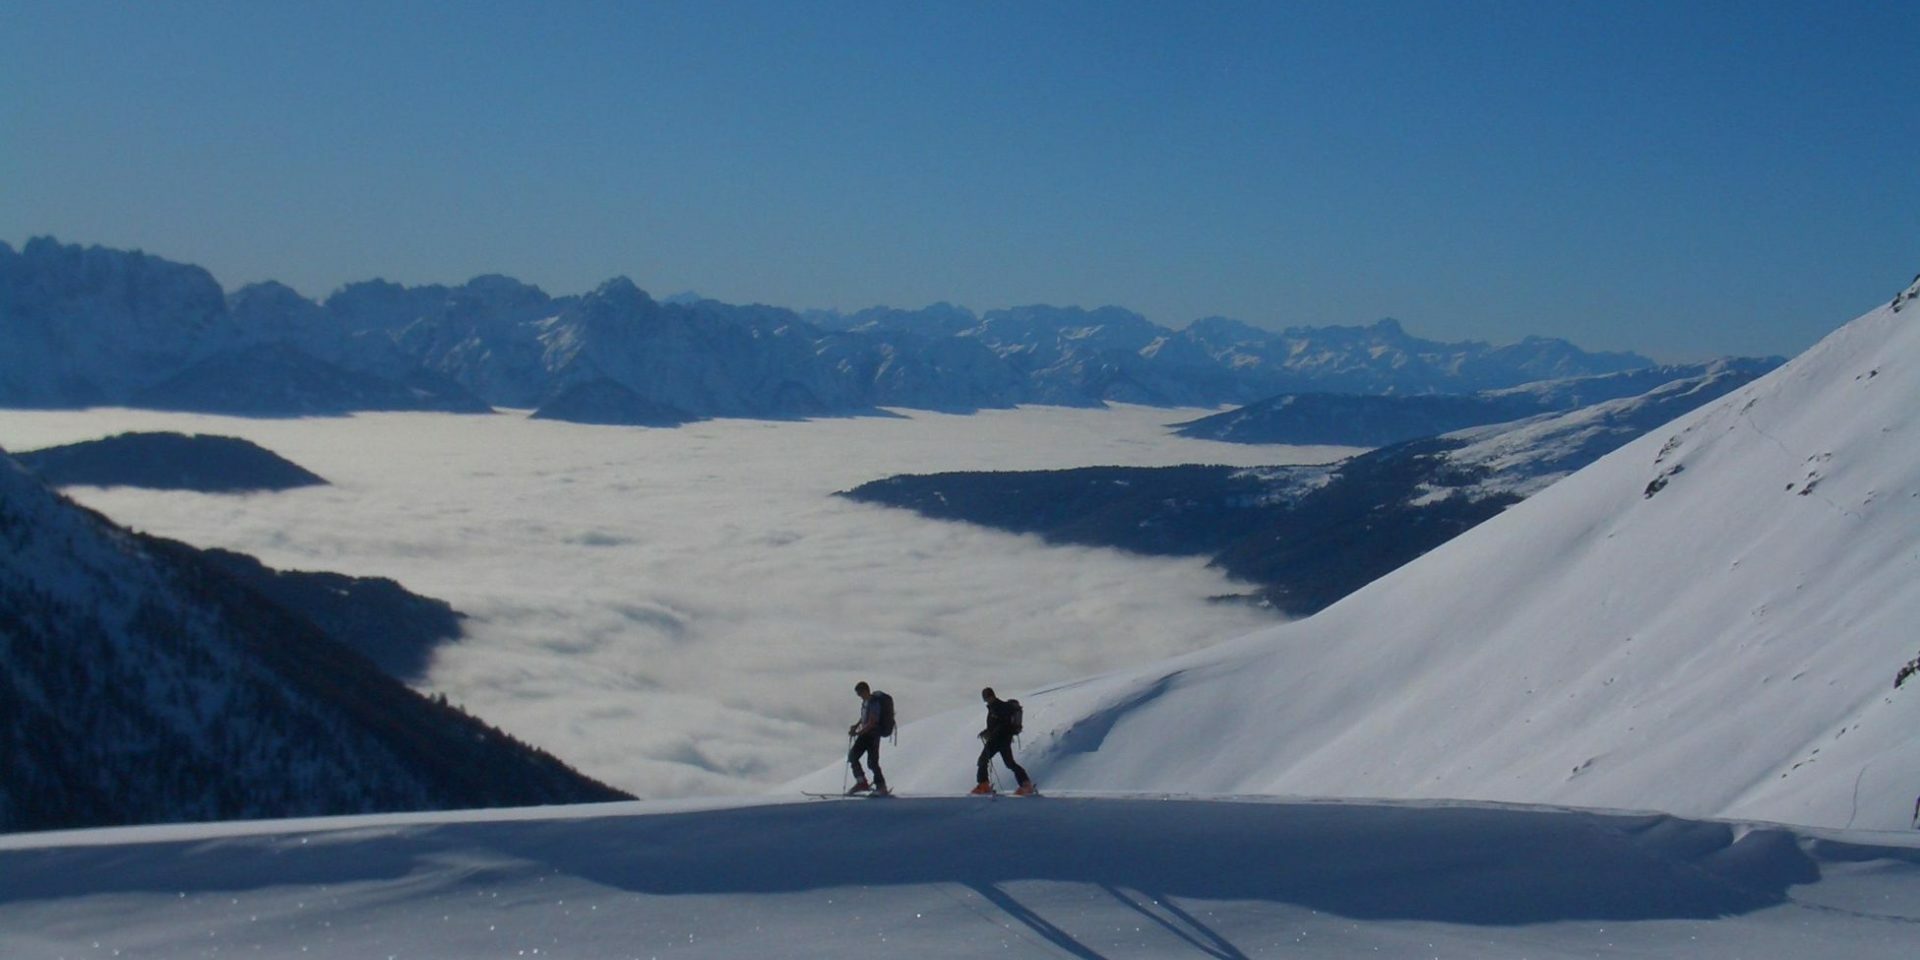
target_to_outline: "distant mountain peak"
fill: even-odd
[[[543,298],[547,295],[539,287],[503,274],[489,273],[474,276],[458,288],[470,294],[496,296],[537,296]]]
[[[623,275],[609,279],[598,286],[589,296],[606,300],[622,305],[649,306],[656,302],[630,278]]]
[[[578,298],[571,311],[592,324],[625,324],[639,318],[657,316],[661,311],[661,306],[628,277],[621,276],[607,280],[590,292]],[[675,311],[697,310],[698,306],[688,307],[673,307]]]

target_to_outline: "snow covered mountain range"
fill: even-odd
[[[1175,332],[1120,308],[1019,307],[980,314],[944,303],[913,312],[880,308],[849,315],[682,299],[659,302],[622,277],[583,295],[558,297],[503,276],[482,276],[458,286],[406,287],[378,280],[348,285],[317,303],[270,281],[225,294],[208,271],[141,253],[68,245],[37,237],[18,251],[0,243],[0,403],[21,408],[117,405],[273,416],[384,410],[484,411],[491,406],[540,409],[554,418],[660,425],[713,416],[779,418],[871,412],[889,406],[960,412],[1030,403],[1094,406],[1107,402],[1204,406],[1255,401],[1281,392],[1458,393],[1652,366],[1636,354],[1587,353],[1563,341],[1535,337],[1508,346],[1419,340],[1390,319],[1365,327],[1295,328],[1277,332],[1212,317]]]
[[[91,825],[606,800],[623,796],[452,707],[417,695],[324,631],[302,607],[274,602],[248,582],[272,574],[233,558],[217,562],[180,543],[129,533],[48,490],[17,463],[0,452],[0,767],[0,831]],[[343,577],[323,592],[368,600]]]
[[[1919,647],[1920,589],[1920,282],[1890,303],[1855,320],[1779,370],[1636,440],[1316,615],[1175,660],[1024,693],[1028,768],[1052,787],[1544,802],[1883,829],[1908,827],[1920,782],[1920,687],[1893,683]],[[956,789],[969,779],[979,712],[970,709],[908,725],[888,774],[903,789]],[[835,767],[808,781],[831,787],[841,775]]]

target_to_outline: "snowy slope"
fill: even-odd
[[[128,829],[0,837],[0,955],[11,957],[339,957],[446,958],[821,957],[1474,957],[1909,958],[1920,913],[1920,852],[1911,837],[1856,832],[1833,837],[1654,816],[1495,806],[1051,797],[1042,800],[924,799],[596,805],[561,809]]]
[[[1920,328],[1919,284],[1901,298],[1852,322],[1777,372],[1653,432],[1314,617],[1166,663],[1028,693],[1025,755],[1044,783],[1055,787],[1395,797],[1449,797],[1560,803],[1882,828],[1907,827],[1920,778],[1920,688],[1893,689],[1894,673],[1920,649],[1920,589]],[[896,787],[949,790],[970,780],[978,710],[908,725],[888,767]],[[837,767],[810,782],[836,783]]]

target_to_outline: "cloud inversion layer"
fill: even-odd
[[[1244,590],[1193,560],[1169,560],[1066,547],[845,501],[830,494],[895,472],[1223,462],[1247,465],[1331,460],[1340,450],[1240,446],[1179,439],[1162,430],[1180,411],[1032,408],[962,417],[935,414],[806,422],[713,421],[673,430],[586,426],[503,416],[396,414],[279,422],[125,411],[8,413],[0,443],[18,450],[132,429],[171,429],[245,437],[333,480],[334,486],[248,497],[80,488],[78,498],[126,524],[196,544],[243,550],[276,567],[386,576],[471,614],[466,639],[439,652],[426,685],[600,779],[648,797],[741,792],[778,784],[835,758],[857,708],[850,686],[859,678],[894,693],[907,719],[972,702],[983,684],[1010,691],[1190,650],[1272,622],[1265,613],[1205,598]]]

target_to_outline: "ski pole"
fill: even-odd
[[[847,792],[848,788],[847,780],[852,761],[849,759],[849,764],[843,765],[842,772],[842,786],[841,791],[843,794]],[[849,736],[849,754],[851,751],[851,747],[855,738],[850,731]]]

